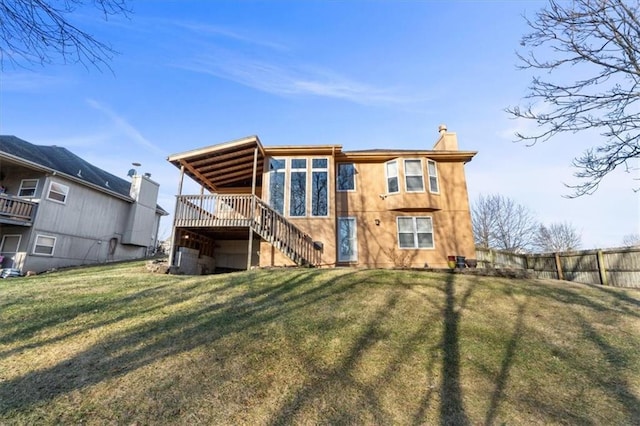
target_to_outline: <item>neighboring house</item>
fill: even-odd
[[[441,125],[439,138],[432,150],[385,149],[343,152],[341,145],[264,147],[256,136],[169,156],[168,161],[181,169],[180,190],[177,198],[170,256],[172,265],[177,272],[193,273],[261,267],[292,265],[379,267],[447,267],[447,255],[475,257],[475,252],[464,167],[477,152],[458,150],[457,136]],[[202,186],[199,195],[182,195],[182,186],[185,173]]]
[[[133,175],[130,182],[94,166],[62,147],[35,145],[13,136],[0,136],[0,222],[0,252],[2,267],[39,272],[54,268],[146,257],[158,244],[157,237],[160,217],[168,214],[157,205],[158,185],[147,176]]]

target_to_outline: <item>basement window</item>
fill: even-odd
[[[37,235],[36,238],[33,250],[33,254],[51,256],[53,256],[54,249],[56,241],[56,238],[52,236],[41,235]]]

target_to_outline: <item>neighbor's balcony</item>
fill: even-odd
[[[0,194],[0,223],[27,226],[31,226],[35,218],[37,207],[37,203],[24,200],[23,199],[6,194]]]

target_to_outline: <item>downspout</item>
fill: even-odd
[[[174,210],[174,214],[172,230],[171,235],[171,243],[169,255],[169,266],[171,267],[175,266],[174,263],[175,259],[176,243],[175,239],[176,237],[176,227],[178,208],[179,202],[179,198],[182,194],[185,167],[182,164],[180,170],[180,175],[178,189],[178,194],[176,197],[176,201]]]
[[[250,217],[251,222],[249,228],[248,254],[247,257],[247,270],[251,270],[251,265],[253,245],[253,222],[255,219],[255,201],[256,193],[257,167],[258,148],[257,145],[254,149],[253,174],[252,175],[252,191]]]

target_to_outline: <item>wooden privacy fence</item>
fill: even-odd
[[[584,283],[606,285],[618,287],[640,288],[640,247],[634,248],[620,248],[536,254],[520,254],[490,249],[476,248],[476,255],[479,268],[506,268],[526,270],[538,278],[544,278],[559,279]]]

